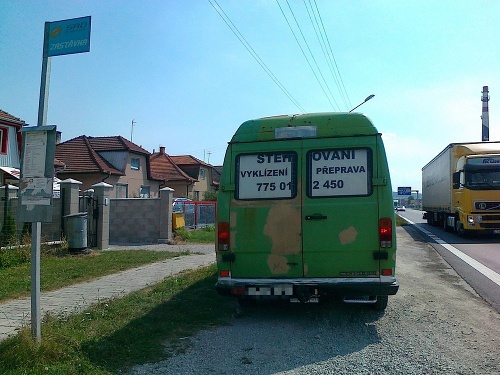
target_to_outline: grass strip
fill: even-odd
[[[0,368],[4,374],[111,374],[126,371],[135,365],[164,360],[174,353],[184,351],[189,343],[185,338],[201,330],[226,323],[233,315],[235,311],[232,300],[218,295],[214,287],[216,280],[216,267],[213,265],[171,277],[152,287],[131,294],[125,297],[102,302],[81,313],[67,316],[49,316],[44,318],[41,344],[33,343],[28,327],[19,334],[0,343]]]
[[[188,255],[188,253],[179,253],[141,250],[141,251],[124,250],[122,251],[105,251],[93,253],[89,255],[80,255],[76,256],[68,255],[58,257],[53,256],[41,258],[41,291],[55,290],[70,285],[147,264],[183,255]],[[20,266],[0,269],[0,301],[30,296],[31,274],[30,263],[25,263]]]

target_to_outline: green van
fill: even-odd
[[[252,299],[288,299],[292,301],[309,302],[317,301],[320,296],[342,296],[345,302],[370,303],[376,310],[385,310],[389,296],[396,294],[399,287],[395,274],[396,246],[394,211],[389,170],[381,135],[366,116],[356,113],[319,113],[301,115],[269,117],[245,122],[238,129],[228,144],[221,176],[217,208],[217,238],[216,249],[218,272],[216,288],[219,293],[237,296],[242,303]]]

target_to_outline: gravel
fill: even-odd
[[[397,228],[398,256],[397,275],[401,286],[397,295],[390,297],[386,312],[376,312],[363,305],[348,305],[333,301],[316,304],[266,304],[240,309],[235,301],[235,316],[229,325],[199,332],[195,336],[185,339],[185,352],[176,354],[165,342],[165,361],[135,366],[129,374],[500,374],[500,315],[477,295],[442,259],[433,248],[426,244],[413,229]]]

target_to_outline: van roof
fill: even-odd
[[[279,128],[294,127],[315,127],[315,138],[356,136],[367,135],[375,135],[379,133],[370,120],[365,115],[358,113],[310,113],[312,114],[286,115],[262,118],[247,121],[240,125],[233,137],[230,143],[250,142],[259,141],[269,141],[276,140],[275,129]]]

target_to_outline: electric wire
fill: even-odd
[[[310,0],[309,1],[310,10],[305,0],[303,2],[310,20],[312,27],[313,28],[317,39],[322,51],[329,70],[333,78],[338,91],[339,92],[344,104],[347,108],[347,109],[351,108],[345,95],[333,66],[332,58],[327,47],[325,39],[326,30],[322,29],[319,23],[318,18],[315,12]]]
[[[299,104],[297,100],[293,97],[279,80],[272,72],[263,61],[251,46],[221,7],[216,0],[208,0],[211,5],[230,29],[233,33],[252,56],[261,67],[286,96],[288,97],[291,102],[295,105],[304,113],[306,113],[305,109]],[[213,3],[214,3],[218,6],[216,8]]]
[[[288,25],[300,49],[319,85],[325,96],[329,102],[332,107],[335,108],[333,104],[325,90],[314,68],[313,68],[309,59],[297,37],[285,13],[278,0],[275,1],[278,5],[284,18]],[[336,105],[336,109],[340,111],[338,104],[332,94],[320,69],[304,36],[296,18],[287,0],[285,0],[293,17],[309,51],[323,80],[330,94]]]
[[[313,0],[316,8],[317,13],[319,17],[323,32],[326,38],[327,43],[333,60],[340,80],[341,86],[342,86],[350,108],[352,107],[352,105],[346,89],[339,69],[335,58],[333,52],[328,36],[326,32],[319,8],[316,2],[316,0]]]

